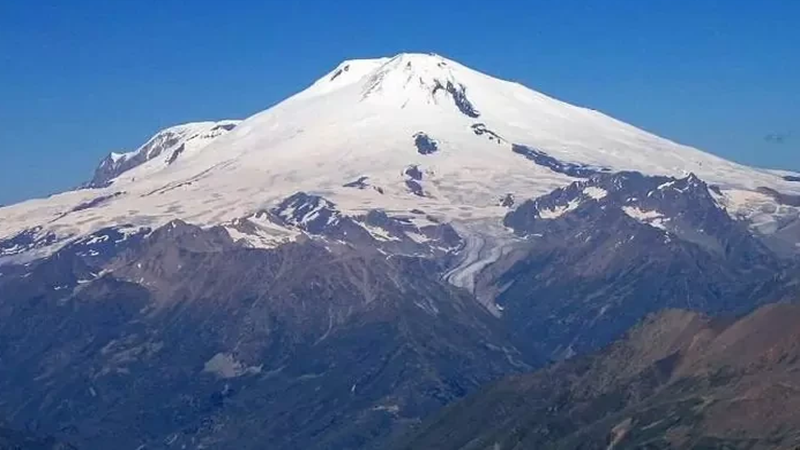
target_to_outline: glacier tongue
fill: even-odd
[[[221,224],[268,209],[300,190],[329,199],[348,215],[378,209],[397,214],[419,209],[440,220],[485,223],[499,220],[508,210],[497,200],[508,197],[523,200],[548,193],[594,171],[632,170],[647,174],[681,176],[691,172],[721,190],[730,214],[752,215],[753,202],[737,201],[748,196],[727,192],[755,192],[763,186],[786,194],[800,194],[800,185],[776,173],[743,166],[658,137],[593,110],[570,105],[514,83],[494,78],[437,55],[404,53],[390,58],[345,61],[305,90],[271,108],[242,121],[208,122],[164,130],[135,152],[111,155],[104,161],[91,189],[81,189],[0,208],[0,242],[38,226],[42,235],[56,234],[55,245],[119,223],[156,227],[177,218],[205,226]],[[423,176],[411,188],[406,170],[415,166]],[[353,189],[353,180],[368,180],[371,189]]]

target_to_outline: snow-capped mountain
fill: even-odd
[[[85,188],[0,208],[0,363],[15,370],[0,370],[0,416],[12,417],[17,427],[33,424],[88,449],[260,448],[320,450],[367,450],[387,447],[387,440],[490,381],[605,346],[647,315],[666,308],[739,314],[794,293],[798,282],[795,242],[800,242],[800,175],[742,166],[653,135],[592,110],[572,106],[516,84],[493,78],[436,55],[402,54],[392,58],[347,61],[297,95],[245,120],[188,124],[161,131],[136,151],[108,156]]]
[[[161,131],[135,152],[109,155],[100,165],[88,188],[0,208],[0,239],[11,239],[25,233],[44,255],[71,240],[103,228],[123,223],[137,227],[157,227],[177,218],[203,226],[222,224],[269,209],[298,191],[321,195],[349,214],[362,214],[374,209],[406,214],[415,209],[439,220],[470,223],[479,220],[497,221],[506,213],[502,198],[530,199],[596,173],[630,170],[653,175],[682,176],[693,173],[717,188],[730,214],[748,219],[763,232],[774,233],[796,218],[797,209],[761,188],[787,195],[800,194],[800,183],[774,172],[750,168],[656,136],[589,109],[570,105],[514,83],[496,79],[435,54],[400,54],[391,58],[345,61],[307,89],[246,120],[190,124]]]

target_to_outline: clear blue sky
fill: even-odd
[[[96,163],[109,151],[135,148],[159,128],[187,121],[246,117],[305,87],[344,59],[392,55],[402,51],[436,52],[493,75],[515,80],[566,101],[592,107],[656,133],[749,164],[800,170],[800,0],[618,0],[432,1],[302,0],[285,1],[71,0],[0,0],[0,204],[69,188],[90,177]]]

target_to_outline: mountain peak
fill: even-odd
[[[187,148],[187,144],[192,148],[200,148],[235,128],[240,121],[235,120],[214,121],[187,123],[170,127],[162,130],[153,135],[147,142],[134,151],[126,152],[112,152],[97,166],[93,179],[85,186],[96,188],[109,186],[115,178],[126,172],[160,156],[164,156],[163,166],[174,163],[177,159]]]
[[[346,60],[320,79],[310,88],[300,95],[312,97],[325,94],[345,87],[358,86],[360,101],[393,105],[403,108],[424,105],[450,105],[455,104],[459,111],[472,118],[476,118],[480,115],[466,95],[468,82],[464,79],[467,72],[476,73],[462,65],[434,53],[400,53],[392,57]]]
[[[368,88],[372,89],[376,85],[383,87],[398,87],[417,86],[433,88],[437,82],[443,84],[449,81],[454,81],[454,75],[449,61],[436,55],[412,54],[402,53],[393,57],[384,63],[369,76]]]
[[[391,57],[382,59],[386,61],[384,65],[389,65],[391,64],[397,66],[410,65],[414,66],[433,65],[441,67],[442,64],[452,63],[453,62],[435,53],[425,53],[401,52]]]
[[[426,53],[402,52],[392,56],[372,58],[364,58],[350,59],[342,61],[336,69],[348,67],[364,67],[372,65],[372,69],[386,65],[399,63],[403,64],[407,63],[418,64],[445,62],[451,63],[453,62],[435,53]]]
[[[395,103],[403,108],[422,105],[445,105],[454,104],[461,113],[471,118],[476,118],[481,115],[467,96],[467,84],[462,75],[466,68],[435,54],[401,53],[390,59],[368,75],[362,86],[361,100]]]

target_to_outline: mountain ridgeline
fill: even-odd
[[[785,174],[742,166],[643,132],[597,112],[572,106],[513,83],[498,80],[436,55],[401,54],[391,58],[346,61],[302,92],[246,120],[186,124],[159,132],[134,152],[110,154],[83,188],[0,209],[0,413],[14,429],[33,429],[83,449],[262,449],[295,450],[605,448],[789,448],[796,437],[794,350],[794,305],[773,305],[797,298],[799,233],[798,184]]]

